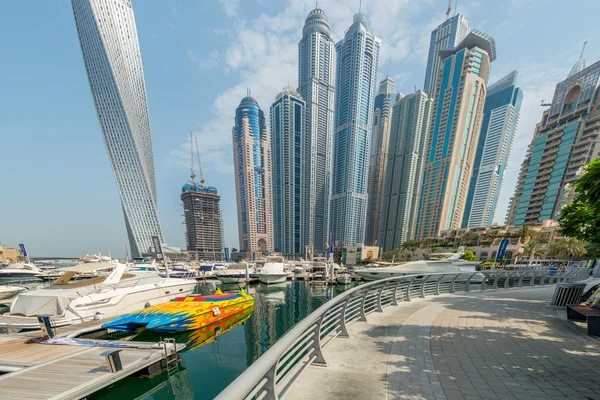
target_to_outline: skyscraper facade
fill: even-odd
[[[472,30],[457,47],[438,51],[443,62],[432,114],[431,133],[427,139],[424,170],[422,181],[423,191],[419,208],[417,232],[416,237],[420,239],[437,236],[440,231],[460,228],[462,222],[468,187],[473,165],[481,124],[486,92],[486,86],[489,76],[491,62],[496,58],[494,39]]]
[[[120,195],[132,256],[137,257],[152,249],[152,236],[157,236],[163,241],[157,210],[155,178],[152,143],[144,78],[135,20],[131,1],[115,0],[72,0],[72,6],[84,61],[94,102],[109,158]]]
[[[248,258],[274,251],[273,230],[272,187],[270,133],[263,112],[255,99],[248,95],[243,99],[236,110],[235,123],[232,131],[233,141],[234,173],[235,177],[240,249]]]
[[[387,77],[380,82],[379,92],[374,101],[374,108],[371,147],[369,163],[368,194],[367,217],[366,221],[365,244],[372,245],[377,242],[379,233],[379,224],[381,217],[381,212],[383,192],[384,180],[386,172],[386,167],[390,129],[391,109],[395,100],[394,85],[393,79]]]
[[[400,247],[406,240],[414,238],[418,222],[417,217],[419,201],[421,194],[422,173],[425,150],[431,117],[432,100],[425,92],[420,90],[398,100],[393,108],[387,160],[387,166],[383,188],[383,192],[380,227],[379,232],[379,245],[383,247],[385,251]]]
[[[312,245],[316,254],[323,254],[327,246],[329,234],[329,207],[333,127],[335,47],[330,35],[330,30],[327,17],[323,11],[317,8],[311,11],[306,19],[303,31],[302,38],[299,43],[299,58],[298,91],[306,103],[306,134],[309,139],[309,152],[308,157],[309,177],[308,194],[309,198],[308,213],[308,244]]]
[[[437,82],[442,65],[442,60],[439,55],[440,50],[455,48],[467,35],[470,31],[469,24],[465,17],[459,14],[456,14],[439,25],[431,34],[427,65],[424,86],[424,90],[434,99]]]
[[[519,120],[519,115],[523,94],[521,89],[516,86],[517,72],[513,71],[505,77],[487,88],[487,93],[483,113],[483,119],[473,166],[462,224],[463,227],[492,226],[497,204],[502,188],[504,175],[509,159]]]
[[[367,186],[374,99],[375,95],[378,59],[381,40],[374,35],[365,14],[359,13],[354,15],[353,23],[346,32],[344,38],[336,44],[336,75],[335,118],[330,229],[339,245],[351,245],[363,242],[368,199]]]
[[[305,102],[297,91],[288,87],[277,95],[275,102],[271,105],[271,140],[273,184],[273,205],[274,249],[282,253],[286,256],[301,256],[305,251],[305,247],[308,242],[308,229],[310,195],[309,188],[309,149],[310,139],[306,134]]]
[[[181,199],[183,203],[186,229],[186,243],[189,256],[200,260],[218,260],[222,259],[222,237],[220,203],[220,197],[215,187],[200,185],[193,182],[182,187]]]
[[[586,68],[582,57],[574,67],[568,77],[557,85],[550,108],[543,112],[541,120],[536,126],[533,138],[521,168],[515,192],[511,200],[506,222],[512,225],[521,226],[555,218],[562,207],[570,201],[569,186],[577,180],[582,167],[594,159],[600,157],[600,61]]]

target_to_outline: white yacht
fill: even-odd
[[[126,273],[126,264],[98,262],[78,265],[59,269],[65,273],[50,286],[18,294],[12,303],[9,313],[0,316],[0,327],[20,329],[35,329],[39,327],[37,315],[52,315],[55,327],[79,323],[102,318],[107,318],[139,310],[147,306],[166,302],[177,296],[187,295],[193,291],[196,284],[195,280],[165,278],[147,272],[139,273]],[[98,277],[85,280],[75,280],[76,275],[98,272]],[[102,276],[101,271],[111,270],[109,275]]]
[[[268,256],[262,268],[257,272],[259,281],[266,284],[270,284],[281,283],[286,282],[288,274],[284,267],[284,258],[280,256]]]
[[[10,298],[23,291],[27,290],[27,288],[23,286],[7,285],[0,285],[0,300],[5,300]]]
[[[480,262],[471,262],[459,259],[464,253],[464,249],[462,246],[457,253],[447,254],[445,258],[414,261],[403,264],[388,267],[370,268],[355,271],[359,276],[368,281],[406,275],[444,273],[450,274],[460,272],[464,272],[465,279],[476,272],[476,266]],[[471,282],[480,282],[485,279],[483,274],[479,273],[471,278]]]
[[[229,268],[217,270],[214,272],[214,276],[220,281],[225,284],[234,283],[241,283],[245,282],[246,278],[246,265],[236,264],[234,265],[230,265]],[[248,278],[249,282],[256,282],[259,278],[256,272],[255,266],[249,264],[248,269]]]
[[[13,279],[22,279],[27,278],[32,279],[36,279],[36,276],[44,272],[34,265],[30,263],[13,263],[15,264],[10,264],[4,268],[0,268],[0,279],[4,279],[8,278]]]

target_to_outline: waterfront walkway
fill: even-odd
[[[313,399],[522,399],[600,399],[600,340],[587,335],[585,328],[567,321],[565,309],[549,306],[555,286],[528,289],[516,289],[468,294],[444,295],[414,300],[410,303],[401,303],[399,307],[386,307],[383,313],[368,314],[368,322],[356,322],[349,327],[350,338],[335,338],[322,350],[328,363],[327,367],[310,366],[297,380],[286,398],[294,400]]]

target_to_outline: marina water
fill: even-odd
[[[152,378],[127,378],[91,396],[89,400],[144,399],[212,399],[239,375],[293,326],[325,302],[355,285],[317,286],[301,280],[272,285],[255,284],[243,288],[256,299],[254,309],[251,314],[239,316],[218,326],[202,331],[172,335],[145,331],[137,335],[118,338],[122,340],[151,341],[155,342],[167,337],[173,337],[179,342],[185,342],[187,347],[182,353],[183,361],[179,367]],[[238,291],[239,285],[223,285],[209,281],[198,284],[196,294],[212,294],[218,285],[224,292]]]

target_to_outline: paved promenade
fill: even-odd
[[[566,311],[548,305],[554,291],[553,287],[505,290],[470,294],[446,295],[414,300],[396,307],[386,307],[383,313],[368,314],[368,322],[357,322],[350,326],[350,339],[335,338],[323,349],[328,367],[311,366],[297,380],[286,399],[457,399],[600,399],[600,339],[586,335],[584,328],[566,320]]]

